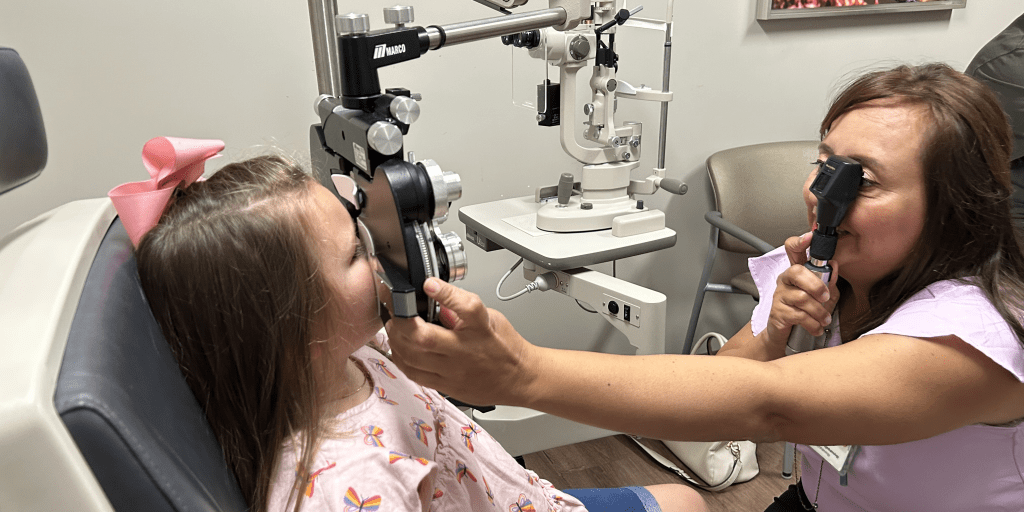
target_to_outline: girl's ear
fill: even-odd
[[[322,343],[316,342],[310,344],[311,359],[316,360],[321,357],[323,348],[321,347]]]

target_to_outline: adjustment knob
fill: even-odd
[[[336,15],[335,20],[336,31],[338,35],[357,34],[364,34],[370,32],[370,25],[368,16],[364,13],[348,13],[344,14]]]
[[[390,7],[385,7],[383,10],[385,23],[394,24],[398,27],[402,27],[405,23],[410,23],[414,21],[414,12],[412,6],[403,6],[398,5]]]
[[[433,160],[428,159],[417,163],[426,171],[430,181],[434,198],[434,210],[432,218],[437,219],[446,219],[449,212],[449,207],[450,203],[460,198],[462,193],[461,177],[456,173],[443,171]]]
[[[328,94],[320,94],[314,102],[314,114],[324,120],[333,110],[341,105],[341,101],[340,99]]]
[[[401,150],[403,143],[403,136],[401,130],[396,126],[390,123],[379,121],[371,126],[367,132],[367,139],[369,146],[383,155],[389,156],[397,153]]]
[[[585,59],[590,53],[591,46],[589,41],[582,35],[578,35],[572,39],[569,45],[569,51],[570,55],[574,60],[579,61]]]
[[[557,201],[559,207],[566,207],[570,200],[574,185],[574,176],[570,173],[562,173],[557,186]]]
[[[434,223],[435,247],[439,261],[439,273],[438,277],[447,281],[452,282],[463,279],[467,270],[467,259],[463,243],[461,239],[456,233],[452,232],[441,233],[436,223]]]
[[[420,108],[416,100],[406,96],[397,96],[390,102],[389,109],[392,115],[398,120],[406,124],[411,124],[417,120],[420,114]]]

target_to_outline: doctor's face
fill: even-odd
[[[859,290],[865,291],[884,276],[900,268],[905,264],[922,232],[926,214],[926,190],[921,156],[929,128],[930,116],[922,107],[897,103],[892,100],[875,100],[861,105],[837,118],[819,148],[819,158],[823,161],[832,155],[848,156],[862,164],[865,179],[858,197],[849,209],[839,228],[839,238],[834,260],[838,265],[838,271],[854,288],[855,293]],[[815,228],[817,198],[807,189],[816,174],[816,169],[808,178],[803,191],[810,227]]]

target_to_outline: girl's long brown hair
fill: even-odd
[[[314,318],[325,309],[327,294],[311,244],[316,239],[303,205],[309,204],[312,179],[295,165],[278,156],[265,156],[227,165],[207,180],[178,191],[157,226],[142,238],[136,253],[143,291],[191,389],[199,401],[252,511],[266,510],[269,487],[278,464],[277,455],[286,439],[302,432],[300,458],[294,489],[295,511],[300,507],[305,476],[319,441],[322,406],[318,403],[309,349],[314,333]]]
[[[855,80],[834,101],[820,126],[820,134],[823,139],[835,121],[844,114],[874,100],[887,99],[903,104],[923,107],[930,117],[931,125],[921,157],[926,185],[926,224],[908,259],[901,267],[875,284],[869,292],[870,311],[854,321],[853,339],[880,325],[906,300],[932,283],[948,279],[968,279],[981,288],[1024,344],[1024,332],[1021,317],[1024,300],[1024,252],[1011,216],[1011,184],[1009,168],[1012,138],[1007,118],[994,94],[984,85],[944,64],[936,63],[917,66],[900,66],[893,69],[869,73]]]

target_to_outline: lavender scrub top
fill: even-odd
[[[993,426],[978,424],[964,427],[923,440],[884,446],[863,446],[848,475],[848,486],[840,486],[838,473],[809,447],[797,445],[803,456],[801,476],[803,489],[812,502],[817,494],[818,510],[825,512],[842,511],[1024,511],[1024,423],[1013,426]],[[903,303],[884,324],[864,334],[891,334],[922,338],[955,335],[1024,381],[1024,348],[980,288],[973,285],[952,281],[941,281],[932,284]],[[749,261],[749,267],[762,299],[752,312],[751,325],[755,335],[766,328],[777,278],[790,264],[783,247]],[[827,344],[828,348],[840,344],[840,333],[836,325]]]

